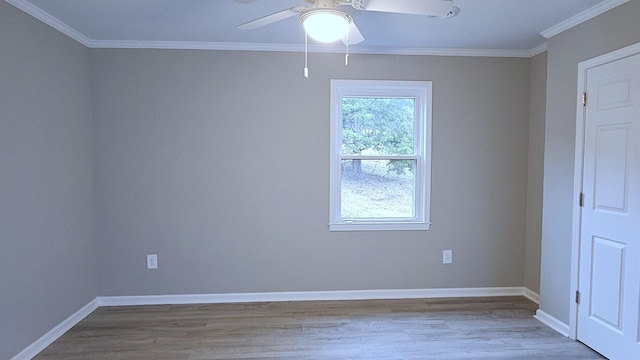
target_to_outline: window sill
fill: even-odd
[[[344,222],[340,223],[329,223],[329,231],[426,231],[430,230],[431,223],[415,222],[389,222],[385,223],[379,222],[374,223],[370,222]]]

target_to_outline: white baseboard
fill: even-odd
[[[282,292],[247,293],[213,294],[130,296],[110,296],[97,298],[100,306],[120,306],[143,305],[178,304],[232,303],[262,302],[301,301],[352,300],[395,299],[428,298],[448,298],[502,296],[524,296],[536,302],[537,295],[526,288],[520,287],[493,287],[489,288],[453,288],[429,289],[368,290],[326,291]]]
[[[534,317],[536,319],[557,332],[566,337],[568,337],[570,333],[570,326],[545,312],[539,309],[538,309]]]
[[[51,344],[74,326],[99,307],[98,299],[94,299],[49,331],[33,343],[11,358],[11,360],[30,360]]]
[[[423,289],[373,290],[320,291],[246,293],[212,294],[166,295],[124,296],[112,296],[98,297],[83,307],[15,356],[10,360],[28,360],[34,357],[66,332],[99,307],[172,304],[238,303],[255,302],[310,301],[346,300],[412,299],[429,298],[497,297],[504,296],[524,296],[537,303],[539,296],[527,288],[521,287],[488,287],[484,288],[457,288]]]
[[[521,294],[533,302],[537,304],[539,304],[539,298],[540,298],[539,294],[534,292],[531,290],[527,288],[523,288],[523,294]]]

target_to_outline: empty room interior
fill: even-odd
[[[202,340],[208,350],[183,349],[169,355],[121,352],[110,358],[199,359],[238,358],[376,358],[347,332],[360,320],[374,316],[375,300],[403,317],[449,306],[454,318],[457,310],[524,314],[534,330],[517,335],[523,339],[550,332],[570,346],[582,346],[586,359],[601,358],[581,341],[611,359],[640,359],[640,287],[639,243],[604,240],[594,242],[594,269],[627,255],[623,277],[596,275],[587,295],[582,284],[581,241],[583,195],[579,188],[590,155],[582,145],[582,84],[589,84],[593,58],[635,51],[640,40],[640,0],[603,0],[541,1],[538,8],[523,0],[427,0],[423,3],[449,6],[442,17],[387,11],[390,1],[210,1],[0,0],[0,359],[30,359],[55,347],[67,331],[95,318],[106,323],[127,317],[160,318],[166,309],[198,309],[192,318],[223,317],[232,314],[250,328],[237,331],[238,342],[252,343],[251,326],[267,332],[265,309],[283,313],[285,318],[312,316],[316,330],[329,326],[322,316],[333,309],[348,321],[330,325],[346,340],[327,343],[334,352],[319,348],[325,338],[296,343],[263,357],[224,350]],[[419,84],[427,100],[415,100],[415,138],[408,153],[388,154],[383,149],[347,153],[346,100],[371,98],[362,87],[370,85],[392,100],[406,95],[393,95]],[[327,4],[358,30],[351,40],[322,43],[307,37],[299,16]],[[383,215],[347,215],[350,186],[367,186],[360,171],[369,171],[371,164],[383,164],[376,181],[386,181],[385,193],[370,202],[382,203]],[[455,332],[445,318],[409,350],[400,349],[405,338],[360,339],[385,348],[381,359],[458,358],[423,351],[438,331]],[[508,354],[498,351],[504,343],[473,327],[459,330],[484,336],[485,357],[458,349],[459,358],[516,359],[577,359],[542,348]],[[640,206],[640,146],[629,140],[624,207],[636,220]],[[622,345],[610,353],[588,340],[587,323],[592,320],[621,334]],[[613,315],[597,310],[615,294],[596,295],[600,285],[617,281],[639,281],[620,291],[620,310]],[[401,181],[409,187],[409,216],[384,214]],[[391,326],[409,339],[422,331],[409,317],[399,323],[390,315],[388,324],[374,322],[381,330]],[[531,27],[520,42],[492,35],[532,24],[532,18],[547,19]],[[310,328],[294,323],[278,330],[281,338],[300,339]],[[247,30],[236,26],[283,10],[282,19]],[[55,359],[92,358],[81,345],[74,350]],[[488,24],[480,19],[489,7],[505,23]],[[632,104],[640,78],[632,74],[627,82]],[[625,232],[640,238],[636,224]],[[74,337],[91,341],[90,330]],[[594,311],[581,315],[585,302]],[[185,325],[179,319],[162,326]],[[400,1],[412,9],[416,1]]]

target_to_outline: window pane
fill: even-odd
[[[409,155],[414,154],[414,134],[415,98],[379,98],[345,97],[342,100],[342,122],[343,126],[342,139],[342,154],[347,155]]]
[[[342,160],[341,197],[341,219],[407,218],[415,218],[415,176],[416,160]]]

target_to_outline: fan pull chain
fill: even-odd
[[[349,32],[347,32],[346,37],[346,42],[345,40],[346,46],[345,64],[345,66],[348,66],[349,60]]]
[[[308,34],[306,30],[305,31],[305,58],[304,73],[304,77],[307,78],[309,77],[308,70]]]

